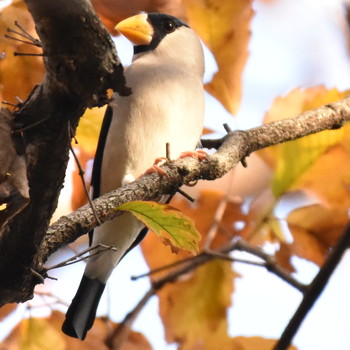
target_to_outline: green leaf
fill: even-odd
[[[154,202],[138,201],[134,201],[123,204],[115,209],[130,212],[147,226],[151,230],[155,232],[166,244],[169,244],[173,252],[177,252],[181,249],[184,249],[192,253],[198,253],[199,250],[198,243],[201,237],[199,232],[195,228],[193,220],[185,215],[177,209],[168,205]]]

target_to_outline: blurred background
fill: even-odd
[[[242,100],[234,118],[212,95],[207,94],[207,101],[205,126],[213,132],[210,138],[224,135],[223,123],[228,123],[232,129],[246,129],[260,125],[276,97],[285,96],[295,88],[307,88],[322,85],[329,89],[335,88],[342,91],[350,88],[350,50],[349,19],[350,3],[342,0],[306,0],[302,1],[284,0],[265,1],[257,0],[253,2],[254,14],[251,24],[251,37],[248,47],[249,54],[242,74]],[[301,294],[290,286],[262,268],[234,263],[234,270],[241,276],[235,279],[233,305],[229,310],[229,332],[231,336],[258,336],[275,339],[279,337],[301,301]],[[326,289],[304,322],[293,343],[300,350],[326,350],[330,349],[345,350],[350,348],[350,304],[349,300],[350,290],[350,255],[346,253]],[[148,278],[142,278],[132,283],[130,276],[144,273],[149,269],[138,247],[124,258],[110,279],[108,287],[99,308],[99,315],[107,315],[117,323],[137,304],[149,287]],[[44,294],[49,292],[62,301],[62,305],[56,305],[62,312],[74,295],[84,269],[84,262],[64,268],[50,271],[50,275],[58,280],[49,280],[43,285],[38,286],[37,291]],[[158,315],[158,301],[154,296],[142,311],[132,329],[142,332],[156,350],[167,350],[176,349],[177,345],[166,343],[162,323]],[[244,170],[240,168],[217,183],[218,188],[236,195],[250,191],[250,187],[259,186],[259,173],[264,178],[270,176],[268,166],[256,160],[252,169]],[[22,305],[0,325],[0,339],[4,339],[23,317],[48,315],[50,310],[44,305],[51,297],[37,296],[26,305]],[[55,218],[71,211],[71,198],[74,184],[72,176],[74,165],[73,160],[69,166],[66,182]],[[292,257],[298,279],[306,283],[310,282],[318,270],[318,265],[300,258]],[[130,64],[133,48],[125,38],[117,37],[114,42],[124,65]],[[209,82],[217,70],[216,60],[209,50],[205,48],[206,60],[205,82]],[[67,248],[55,254],[46,265],[53,265],[73,255],[73,251]],[[80,250],[87,246],[83,239],[73,247]],[[281,215],[291,209],[283,206],[279,208]],[[200,182],[198,191],[210,185]],[[0,0],[0,5],[5,7],[10,1]],[[87,175],[91,166],[91,160],[87,165]],[[236,190],[235,183],[242,187]]]

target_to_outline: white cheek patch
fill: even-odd
[[[135,177],[134,176],[130,174],[127,174],[123,177],[122,182],[122,186],[123,186],[132,182],[135,181]]]

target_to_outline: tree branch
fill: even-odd
[[[162,166],[167,175],[166,178],[157,174],[146,175],[134,182],[100,197],[93,201],[94,206],[101,223],[112,219],[119,213],[114,209],[125,202],[136,200],[154,200],[165,194],[173,193],[176,188],[200,179],[213,180],[221,177],[231,170],[240,160],[248,156],[253,152],[266,147],[298,138],[327,129],[337,129],[350,119],[350,97],[331,105],[327,105],[315,110],[304,113],[293,119],[282,120],[244,131],[233,131],[219,141],[215,141],[215,145],[221,145],[217,152],[210,156],[204,162],[190,157],[170,162]],[[80,236],[88,232],[97,225],[90,206],[85,206],[70,214],[62,217],[50,227],[40,247],[41,263],[44,263],[49,256],[58,249],[75,240]],[[212,142],[206,142],[207,146]]]
[[[350,225],[349,223],[342,236],[332,250],[328,258],[306,291],[302,301],[292,318],[289,322],[282,335],[275,347],[274,350],[283,350],[288,348],[303,321],[324,289],[327,284],[329,279],[338,265],[344,253],[350,246]]]

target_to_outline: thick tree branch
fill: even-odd
[[[27,100],[16,109],[14,114],[16,127],[22,130],[30,191],[30,204],[19,214],[13,218],[0,237],[0,305],[9,302],[18,302],[27,300],[32,297],[33,288],[41,280],[36,272],[38,249],[46,233],[50,218],[56,207],[57,199],[64,180],[70,141],[69,124],[75,128],[86,107],[101,106],[107,102],[107,89],[111,88],[123,94],[130,93],[125,86],[122,67],[119,62],[115,49],[110,37],[97,17],[88,0],[57,0],[53,1],[41,0],[26,0],[28,7],[33,16],[43,49],[45,66],[47,71],[43,83],[35,88]]]
[[[112,219],[118,214],[115,208],[128,201],[137,200],[153,200],[164,194],[171,193],[178,187],[200,179],[213,180],[221,177],[233,168],[240,161],[255,151],[269,146],[288,141],[328,129],[337,129],[350,119],[350,97],[331,105],[327,105],[315,110],[304,113],[293,119],[282,120],[244,131],[235,131],[231,132],[219,142],[215,140],[215,145],[220,145],[219,150],[203,162],[193,158],[180,159],[166,164],[162,167],[167,172],[167,177],[162,177],[156,174],[148,175],[141,178],[133,183],[111,192],[93,201],[95,208],[101,223]],[[88,232],[97,225],[90,206],[84,206],[76,211],[61,218],[49,228],[40,248],[40,262],[44,263],[53,252],[78,238],[80,236]],[[41,266],[39,270],[43,271]]]

